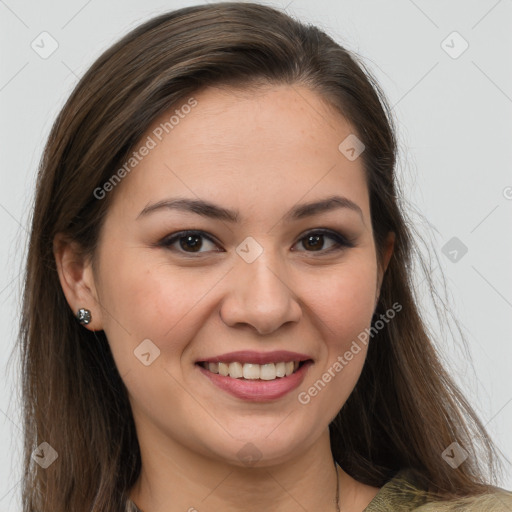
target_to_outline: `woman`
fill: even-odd
[[[484,427],[440,363],[419,312],[411,286],[412,238],[401,210],[394,173],[396,146],[391,117],[382,93],[363,65],[317,28],[306,26],[271,8],[253,3],[221,3],[180,9],[160,16],[138,27],[102,55],[81,80],[55,122],[41,163],[32,225],[21,330],[26,430],[23,511],[275,511],[452,510],[458,504],[469,510],[512,510],[512,494],[486,483],[485,468],[493,476],[496,469],[495,449]]]

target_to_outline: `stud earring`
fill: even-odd
[[[81,324],[89,324],[91,320],[91,312],[87,309],[82,308],[80,309],[79,309],[76,315],[76,317]]]

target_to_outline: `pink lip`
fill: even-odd
[[[281,350],[280,351],[266,352],[247,351],[240,351],[232,352],[208,358],[198,360],[197,362],[222,362],[226,363],[237,362],[244,363],[263,364],[280,362],[299,361],[305,361],[313,358],[310,356],[305,354]]]
[[[253,380],[232,378],[213,373],[198,364],[195,365],[210,381],[221,389],[234,396],[248,401],[261,402],[275,400],[285,395],[298,387],[303,382],[309,367],[314,363],[310,360],[299,367],[297,371],[287,377],[277,378],[275,380],[267,381],[257,379]],[[234,362],[234,359],[229,360]]]

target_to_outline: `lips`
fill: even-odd
[[[286,395],[301,384],[309,368],[313,363],[313,358],[307,354],[281,350],[269,352],[243,351],[238,351],[200,359],[195,364],[201,374],[205,376],[214,385],[224,391],[240,399],[259,402],[264,402],[278,399]]]
[[[205,368],[198,363],[195,366],[200,375],[206,377],[209,382],[221,390],[239,399],[255,402],[265,402],[277,400],[289,394],[302,383],[309,369],[313,365],[313,361],[310,359],[301,363],[297,370],[289,375],[271,380],[255,379],[235,378],[214,373]]]

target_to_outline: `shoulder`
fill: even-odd
[[[385,511],[402,512],[409,512],[418,508],[427,502],[424,492],[409,469],[402,469],[382,487],[364,510],[364,512],[381,512]]]
[[[512,512],[512,493],[503,489],[496,488],[491,492],[475,496],[471,496],[450,500],[439,501],[431,499],[415,478],[410,470],[402,469],[389,481],[382,487],[374,498],[365,509],[364,512],[380,512],[384,511],[403,512],[483,512]]]
[[[414,510],[417,512],[456,512],[460,511],[469,512],[512,512],[512,493],[503,489],[495,488],[493,492],[452,500],[441,502],[437,501],[428,503]]]

